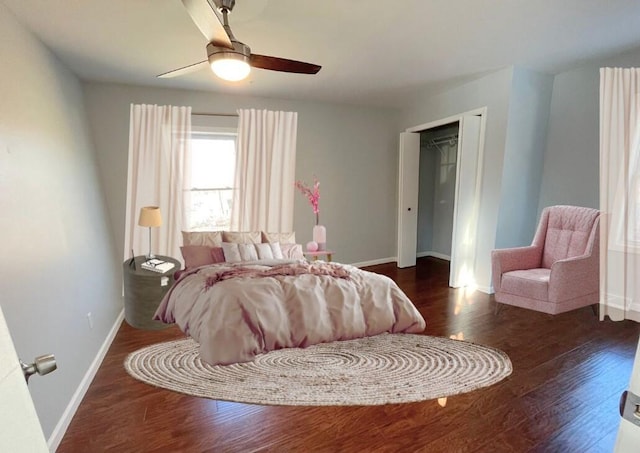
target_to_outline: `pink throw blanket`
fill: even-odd
[[[306,274],[328,276],[336,278],[346,279],[350,279],[350,274],[343,266],[332,263],[319,263],[312,265],[308,263],[299,262],[294,264],[275,266],[265,270],[245,267],[238,267],[228,270],[223,270],[207,278],[205,285],[205,289],[210,289],[213,285],[222,281],[234,278],[262,278],[282,276],[296,276]]]

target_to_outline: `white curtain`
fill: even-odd
[[[240,109],[239,114],[234,196],[231,215],[231,230],[243,231],[291,232],[293,228],[293,216],[297,123],[297,113],[249,109]]]
[[[614,320],[631,319],[640,322],[640,126],[640,69],[601,68],[600,73],[600,207],[601,211],[600,270],[600,318],[607,316]]]
[[[129,153],[124,256],[128,258],[133,248],[135,255],[147,255],[149,247],[149,229],[137,225],[140,209],[145,206],[159,206],[162,217],[162,226],[151,230],[151,247],[154,254],[165,255],[180,259],[181,231],[188,223],[190,159],[191,107],[182,107],[132,104],[130,111]]]

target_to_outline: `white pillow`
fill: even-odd
[[[222,246],[225,262],[234,263],[244,261],[270,260],[277,259],[284,259],[284,255],[282,251],[279,243],[258,243],[254,244],[250,243],[238,243],[222,242]]]
[[[253,261],[258,260],[258,255],[256,249],[255,244],[247,244],[239,243],[237,245],[242,261]]]
[[[279,243],[266,243],[254,244],[257,251],[258,257],[260,260],[264,260],[283,259],[284,257]]]
[[[222,246],[225,262],[231,263],[238,262],[242,261],[242,258],[237,243],[222,242]]]
[[[269,243],[261,243],[259,244],[255,244],[255,247],[257,251],[258,257],[261,260],[272,259],[274,258],[273,253],[273,251]]]
[[[284,259],[289,259],[300,260],[304,259],[303,250],[301,244],[282,244],[281,247]]]
[[[274,259],[284,259],[284,256],[279,242],[275,242],[269,244],[271,247]]]

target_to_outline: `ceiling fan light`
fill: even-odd
[[[243,55],[232,54],[230,55],[222,55],[211,58],[211,62],[210,64],[213,71],[218,77],[228,81],[239,81],[244,79],[249,75],[251,68]]]

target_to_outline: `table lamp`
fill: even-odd
[[[138,224],[139,226],[148,227],[149,229],[149,252],[146,258],[151,259],[156,256],[152,254],[151,247],[151,227],[158,227],[162,225],[162,221],[160,209],[158,206],[148,206],[141,208],[140,213]]]

